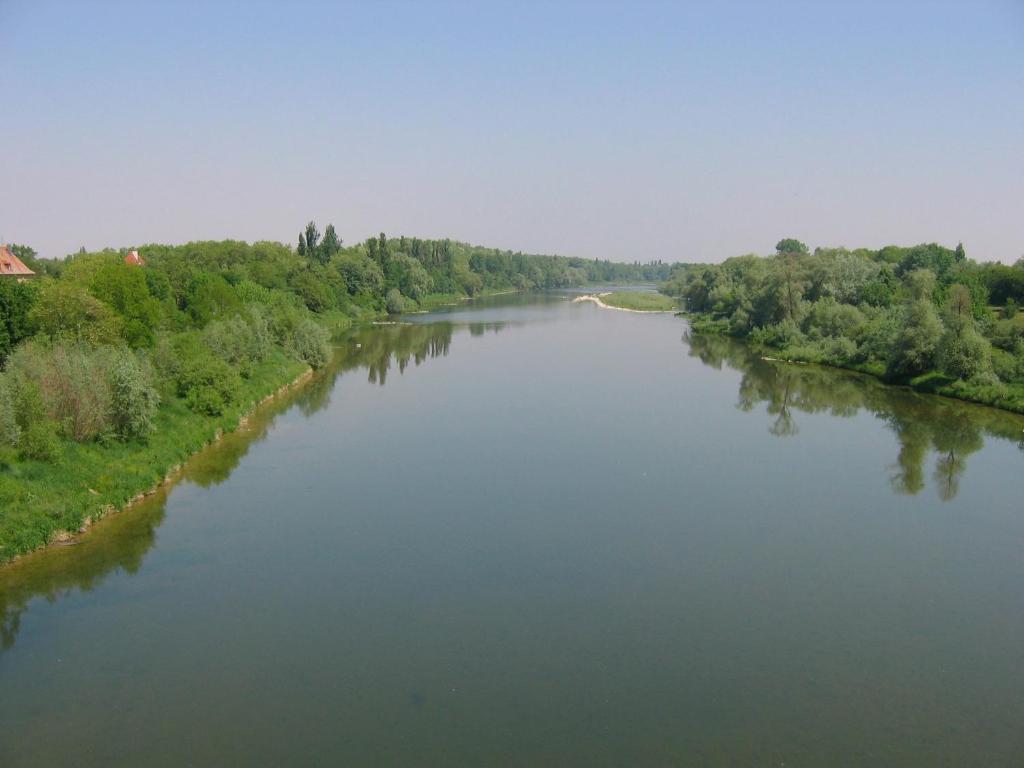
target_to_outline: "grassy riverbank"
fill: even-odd
[[[308,366],[279,352],[275,352],[255,366],[249,378],[243,380],[243,392],[239,402],[216,417],[196,413],[180,398],[169,399],[160,407],[155,420],[155,428],[144,442],[79,443],[62,439],[58,458],[53,462],[17,460],[6,452],[0,459],[4,469],[0,474],[0,563],[49,543],[62,532],[73,532],[112,509],[120,509],[136,497],[157,487],[172,470],[221,433],[236,429],[241,418],[262,401],[310,370]]]

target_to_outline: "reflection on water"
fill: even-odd
[[[1018,441],[1023,451],[1022,419],[1000,411],[938,397],[921,395],[904,388],[886,386],[869,377],[819,366],[790,364],[763,359],[743,343],[725,337],[687,334],[682,336],[691,356],[716,369],[727,366],[741,372],[737,408],[750,413],[763,403],[770,418],[767,428],[771,434],[782,437],[799,435],[798,413],[824,413],[841,418],[852,417],[863,409],[883,420],[897,437],[900,447],[892,467],[891,485],[896,493],[913,495],[925,488],[927,459],[934,453],[932,480],[940,498],[946,502],[956,497],[970,455],[983,448],[985,436]]]
[[[891,484],[896,493],[916,494],[927,486],[929,460],[933,460],[930,476],[940,498],[948,501],[956,496],[971,455],[983,447],[985,437],[1019,441],[1024,421],[1002,412],[885,386],[870,378],[831,369],[778,363],[761,359],[746,346],[729,338],[685,335],[690,356],[716,369],[726,366],[741,372],[737,408],[754,413],[762,403],[768,416],[767,430],[778,437],[799,436],[801,414],[825,413],[838,418],[852,417],[863,409],[882,419],[897,437],[900,448],[891,465]],[[399,374],[432,358],[448,355],[454,334],[466,330],[471,337],[500,332],[510,324],[501,322],[431,323],[383,325],[352,330],[341,342],[330,367],[300,389],[259,409],[244,427],[197,454],[183,467],[182,478],[204,488],[224,482],[254,444],[264,439],[277,416],[295,405],[308,417],[327,407],[337,376],[365,367],[369,380],[383,386],[396,366]],[[52,547],[0,569],[0,652],[13,646],[22,614],[31,598],[42,595],[53,602],[73,589],[90,590],[116,569],[134,573],[156,540],[156,531],[163,520],[168,488],[164,488],[128,512],[99,521],[89,534],[68,545]]]
[[[370,381],[383,385],[393,364],[403,374],[411,361],[417,366],[428,359],[448,354],[455,329],[468,328],[472,336],[505,328],[505,323],[475,323],[462,327],[451,323],[417,324],[400,324],[356,329],[347,334],[337,348],[331,365],[295,392],[269,402],[255,412],[242,428],[225,436],[190,459],[183,468],[180,478],[205,488],[224,482],[253,445],[264,439],[277,416],[295,405],[308,417],[327,407],[336,378],[344,373],[366,367]],[[132,574],[138,570],[145,555],[156,541],[156,531],[163,519],[169,487],[164,487],[125,513],[112,515],[98,522],[88,534],[66,544],[54,546],[0,568],[0,653],[14,645],[22,614],[33,597],[42,596],[53,602],[76,588],[87,592],[100,584],[107,575],[119,570]]]
[[[1020,452],[1016,448],[1024,421],[999,412],[887,387],[842,371],[764,362],[728,339],[681,339],[683,320],[532,301],[509,308],[479,303],[393,325],[356,329],[341,339],[331,367],[187,464],[183,484],[105,521],[74,546],[57,547],[0,570],[0,623],[7,648],[0,656],[0,764],[429,764],[1012,765],[1022,752],[1020,636],[1024,635]]]

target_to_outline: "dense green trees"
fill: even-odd
[[[146,265],[125,264],[126,251],[80,252],[58,261],[44,262],[27,246],[12,247],[41,277],[26,283],[0,279],[0,364],[8,361],[0,379],[0,443],[28,458],[52,458],[59,449],[59,438],[81,442],[144,439],[158,421],[159,408],[181,403],[196,413],[217,417],[241,405],[246,380],[263,362],[277,355],[318,367],[326,365],[330,352],[328,327],[344,326],[356,318],[409,311],[436,294],[473,296],[485,291],[573,286],[587,281],[665,279],[670,267],[659,262],[641,265],[522,254],[456,242],[380,235],[346,248],[332,224],[322,234],[311,220],[301,232],[296,250],[279,243],[230,241],[138,246]]]
[[[4,361],[18,342],[32,334],[33,327],[29,317],[36,297],[35,285],[28,283],[22,283],[7,279],[0,279],[0,365]]]
[[[968,259],[962,244],[953,250],[936,244],[877,249],[817,248],[812,252],[797,239],[780,240],[772,257],[740,256],[716,265],[687,264],[676,266],[662,290],[685,300],[696,330],[726,332],[781,351],[786,358],[857,368],[936,391],[1024,411],[1024,319],[1017,316],[1018,291],[1024,287],[1024,265],[978,264]]]

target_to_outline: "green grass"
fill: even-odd
[[[458,304],[467,300],[466,294],[452,293],[432,293],[421,297],[417,304],[417,311],[429,311],[444,307]]]
[[[251,376],[243,381],[244,395],[238,404],[220,417],[209,417],[191,412],[180,398],[168,397],[160,407],[155,430],[145,442],[80,443],[62,441],[60,458],[52,463],[15,460],[13,453],[0,454],[0,563],[48,543],[59,530],[76,531],[87,517],[97,518],[111,507],[119,509],[135,496],[154,487],[174,468],[213,439],[218,431],[228,432],[236,429],[241,417],[252,409],[255,403],[292,381],[309,368],[305,365],[277,352],[255,367]]]
[[[600,297],[605,304],[614,307],[639,311],[672,311],[677,307],[674,299],[659,293],[640,291],[616,291]]]

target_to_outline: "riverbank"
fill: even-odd
[[[654,293],[648,294],[637,292],[614,292],[609,291],[593,294],[588,294],[574,298],[572,303],[591,302],[601,308],[629,312],[646,314],[670,312],[674,310],[674,304],[666,297]],[[653,299],[666,299],[654,303]],[[662,308],[652,308],[658,306]]]
[[[187,459],[223,435],[245,426],[252,413],[261,405],[306,382],[313,374],[309,366],[276,352],[255,367],[250,377],[243,382],[244,398],[217,418],[194,413],[180,398],[169,399],[157,414],[156,429],[145,442],[81,444],[65,440],[57,462],[21,461],[5,465],[0,476],[0,565],[49,544],[65,543],[87,529],[93,522],[115,511],[122,511],[176,479],[178,470]]]
[[[763,352],[762,358],[769,361],[792,364],[815,365],[856,372],[870,376],[888,386],[903,386],[923,394],[931,394],[994,408],[1016,414],[1024,414],[1024,386],[1001,383],[997,384],[980,384],[954,379],[937,372],[932,372],[904,381],[891,381],[886,378],[884,367],[876,363],[855,363],[833,359],[824,359],[818,356],[802,355],[796,350],[753,344],[745,338],[733,336],[717,321],[685,313],[677,313],[686,317],[692,333],[703,335],[730,336]]]

